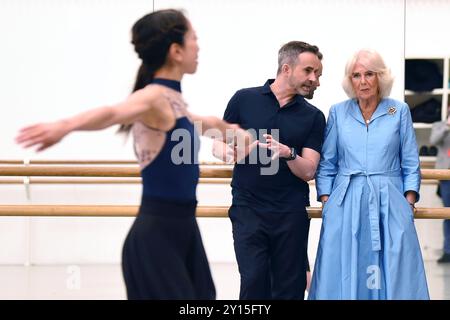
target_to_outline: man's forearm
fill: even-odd
[[[313,179],[315,175],[317,166],[314,163],[314,162],[308,159],[303,158],[299,155],[297,155],[296,159],[288,161],[287,162],[289,168],[294,175],[300,178],[305,181],[308,181]]]

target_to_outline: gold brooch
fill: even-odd
[[[388,114],[391,115],[395,114],[396,110],[396,108],[394,107],[390,107],[388,110]]]

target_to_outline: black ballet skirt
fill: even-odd
[[[126,285],[128,299],[190,300],[197,299],[204,300],[215,299],[216,293],[208,262],[195,216],[196,203],[184,204],[177,204],[172,202],[150,199],[143,197],[139,213],[129,232],[124,244],[122,256],[122,265],[124,278]]]

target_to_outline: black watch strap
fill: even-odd
[[[286,158],[287,161],[294,160],[296,159],[297,155],[297,153],[294,147],[291,147],[290,150],[290,156]]]

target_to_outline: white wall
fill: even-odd
[[[405,13],[406,18],[405,23],[405,53],[406,57],[441,57],[450,56],[450,43],[448,35],[450,28],[450,0],[406,0]]]
[[[450,0],[407,0],[405,8],[405,56],[417,58],[442,58],[450,56],[450,43],[449,39],[450,21]],[[420,239],[423,254],[426,259],[434,259],[441,254],[443,245],[442,220],[417,220],[416,225]],[[422,197],[419,205],[425,207],[438,207],[442,206],[442,201],[435,195],[437,185],[422,185],[421,191]],[[418,134],[418,139],[427,142],[431,131],[426,129],[419,129]]]
[[[133,22],[153,8],[153,1],[87,0],[0,0],[0,88],[0,100],[4,117],[2,123],[0,145],[0,159],[133,159],[130,144],[123,146],[122,139],[114,135],[115,128],[95,133],[79,133],[68,136],[61,144],[42,154],[20,149],[12,140],[21,126],[38,121],[47,121],[76,113],[98,105],[111,103],[124,99],[130,91],[138,63],[130,43],[130,29]],[[186,77],[183,81],[184,95],[194,112],[221,116],[229,99],[238,88],[262,85],[266,79],[275,76],[278,48],[289,40],[302,40],[318,45],[324,55],[322,84],[313,102],[327,114],[330,105],[346,98],[340,86],[345,63],[352,52],[361,47],[371,47],[380,51],[397,77],[392,93],[395,98],[403,99],[404,15],[404,0],[383,1],[361,0],[248,0],[244,1],[232,0],[217,1],[197,0],[164,1],[154,0],[155,9],[171,7],[184,8],[199,36],[200,52],[200,64],[197,74]],[[120,261],[121,244],[132,220],[119,218],[0,218],[0,263],[104,263]],[[62,186],[36,185],[31,187],[30,197],[26,198],[24,186],[0,185],[0,203],[115,204],[138,204],[140,188],[134,185],[106,186]],[[211,261],[234,261],[230,223],[227,219],[199,219],[208,255]],[[229,204],[231,200],[228,186],[201,186],[198,191],[199,203]],[[311,228],[310,255],[314,258],[320,224],[320,220],[314,220]],[[209,154],[210,144],[203,140],[201,160],[213,160]],[[312,190],[312,200],[316,193]]]

